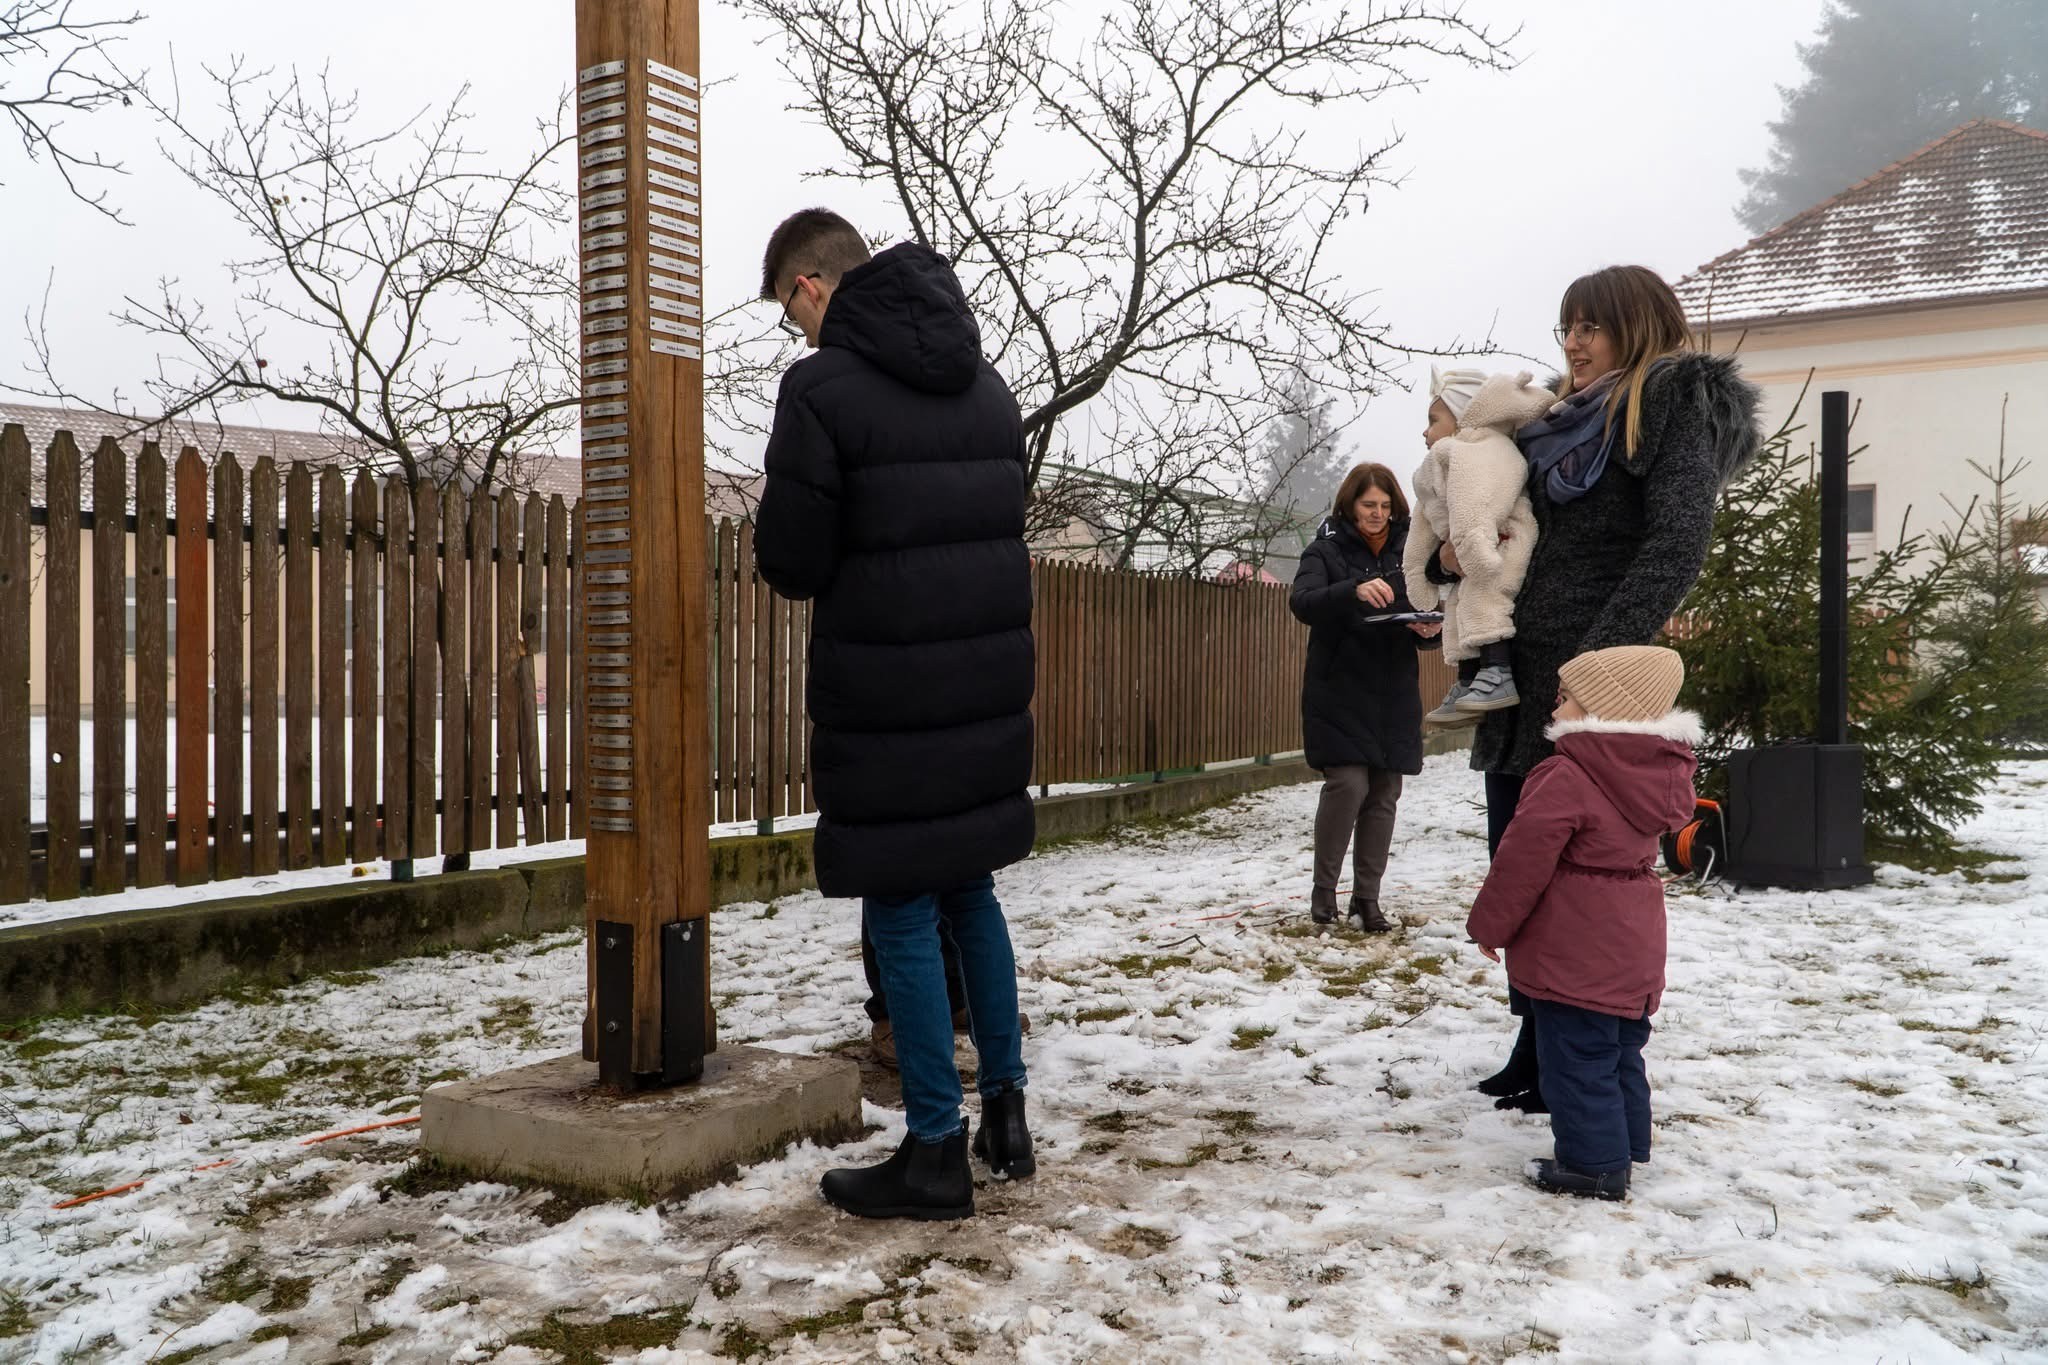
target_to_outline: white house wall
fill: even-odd
[[[1875,486],[1875,539],[1887,545],[1898,535],[1902,518],[1914,533],[1954,522],[1948,499],[1961,506],[1989,489],[1969,464],[1995,465],[1998,456],[2001,407],[2004,403],[2007,462],[2030,464],[2010,491],[2019,506],[2048,505],[2048,297],[2015,304],[1941,308],[1855,316],[1770,328],[1720,328],[1706,341],[1717,351],[1736,350],[1747,376],[1764,390],[1766,431],[1775,431],[1798,405],[1797,449],[1819,446],[1820,392],[1837,387],[1849,391],[1854,418],[1851,447],[1864,447],[1852,464],[1851,484]],[[1798,400],[1810,370],[1813,376],[1803,406]]]

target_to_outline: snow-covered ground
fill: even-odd
[[[301,1137],[411,1112],[426,1085],[568,1050],[581,1009],[583,958],[572,936],[399,964],[174,1016],[44,1021],[0,1040],[0,1359],[135,1361],[797,1360],[1248,1361],[2021,1361],[2048,1357],[2048,764],[2010,769],[1969,837],[2004,857],[1973,880],[1886,870],[1875,889],[1828,895],[1713,892],[1673,897],[1671,987],[1650,1049],[1659,1145],[1627,1205],[1559,1201],[1522,1182],[1524,1161],[1548,1149],[1543,1120],[1497,1114],[1469,1086],[1501,1059],[1510,1035],[1501,973],[1463,943],[1460,923],[1484,861],[1473,780],[1452,757],[1410,783],[1387,904],[1408,926],[1386,941],[1304,931],[1311,786],[1269,791],[1191,819],[1041,856],[1001,876],[1024,971],[1039,1178],[979,1190],[981,1217],[952,1226],[863,1223],[828,1211],[814,1192],[822,1170],[890,1151],[902,1120],[879,1088],[866,1140],[832,1151],[803,1147],[679,1204],[578,1206],[541,1190],[450,1180],[418,1165],[412,1127],[302,1147]],[[723,1037],[805,1052],[864,1042],[853,907],[808,895],[720,912],[714,927]],[[64,1212],[52,1202],[146,1176],[143,1188]]]

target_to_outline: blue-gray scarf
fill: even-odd
[[[1610,423],[1606,400],[1622,376],[1619,370],[1608,373],[1585,389],[1570,394],[1543,416],[1519,429],[1514,436],[1535,477],[1543,480],[1552,503],[1568,503],[1584,495],[1596,484],[1604,472],[1614,441],[1625,428],[1624,399],[1616,402]]]

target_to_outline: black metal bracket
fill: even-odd
[[[708,990],[707,920],[682,920],[665,923],[661,931],[663,991],[663,1066],[659,1083],[671,1086],[695,1081],[702,1076],[707,1045]]]
[[[634,935],[631,925],[601,920],[595,925],[596,1001],[595,1035],[600,1084],[620,1090],[647,1089],[691,1083],[701,1078],[708,1045],[707,1028],[709,988],[705,920],[684,920],[665,923],[660,930],[662,986],[662,1066],[657,1072],[636,1072],[633,1067],[634,973]]]
[[[636,1078],[632,1069],[633,971],[633,927],[620,922],[597,921],[592,949],[595,963],[596,1003],[595,1035],[600,1084],[620,1090],[636,1089]]]

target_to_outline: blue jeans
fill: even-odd
[[[1539,1060],[1541,1093],[1551,1112],[1556,1158],[1579,1171],[1598,1174],[1627,1169],[1631,1161],[1648,1161],[1651,1147],[1651,1101],[1642,1049],[1652,1032],[1649,1018],[1629,1019],[1533,997],[1530,1002]]]
[[[953,1059],[953,1030],[940,944],[940,919],[958,950],[972,1037],[978,1054],[978,1085],[983,1095],[1025,1087],[1013,949],[991,876],[951,891],[903,897],[869,897],[862,906],[892,1023],[909,1133],[922,1142],[939,1142],[960,1130],[962,1091]]]

